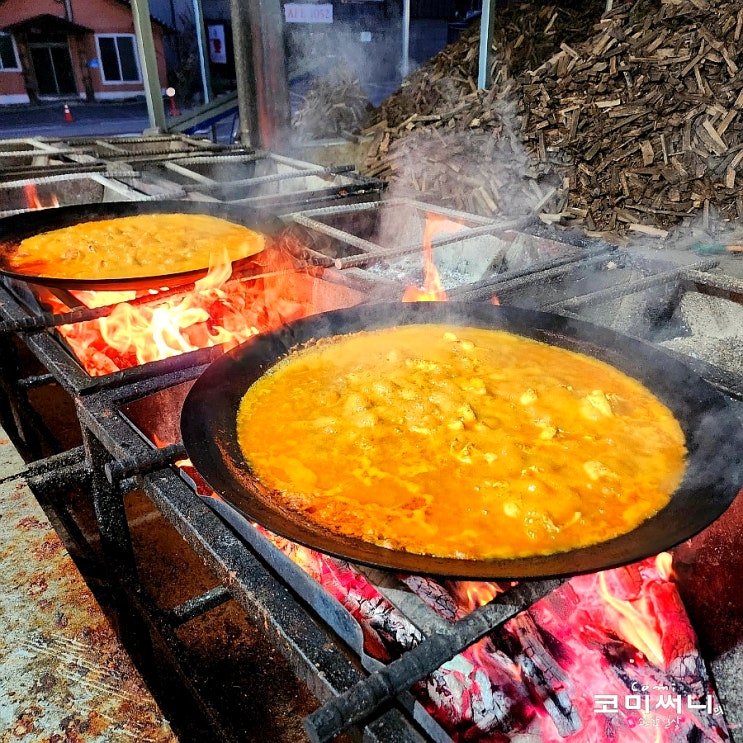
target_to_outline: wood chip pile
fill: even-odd
[[[488,216],[518,217],[547,205],[556,190],[541,182],[544,168],[528,158],[515,124],[518,86],[513,74],[531,66],[537,66],[555,54],[563,37],[587,36],[605,3],[586,3],[583,10],[531,3],[495,13],[494,47],[499,50],[492,63],[493,86],[487,91],[477,89],[479,42],[478,22],[408,78],[400,89],[376,109],[363,133],[374,136],[365,161],[364,174],[386,179],[404,193],[411,192],[440,205]]]
[[[479,29],[471,29],[409,78],[401,90],[382,103],[365,132],[373,136],[364,171],[421,192],[440,203],[493,217],[515,206],[540,213],[543,220],[578,225],[589,232],[617,234],[632,230],[661,237],[677,224],[743,219],[741,188],[743,149],[743,11],[740,0],[638,0],[632,5],[623,5],[601,18],[596,6],[579,11],[530,3],[503,13],[497,10],[494,43],[493,88],[487,92],[476,90]],[[518,110],[518,124],[510,126],[512,105]],[[522,142],[528,153],[520,155]]]
[[[358,129],[367,116],[371,104],[356,80],[344,72],[338,72],[313,82],[292,119],[292,125],[302,138],[309,139],[332,138],[348,134]]]
[[[663,0],[659,3],[641,2],[630,10],[607,15],[598,25],[598,33],[581,45],[566,44],[546,63],[522,78],[520,89],[523,116],[522,131],[530,149],[542,164],[560,164],[568,160],[568,201],[563,215],[582,222],[588,230],[619,231],[630,229],[662,236],[670,226],[699,219],[708,224],[711,219],[735,220],[743,217],[743,198],[737,172],[743,160],[743,50],[743,8],[738,0]]]

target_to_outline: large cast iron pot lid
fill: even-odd
[[[373,304],[335,311],[298,320],[274,332],[255,337],[216,360],[193,385],[182,408],[181,429],[185,446],[196,470],[221,497],[244,516],[289,539],[331,555],[391,570],[467,579],[508,579],[553,577],[596,571],[634,562],[673,547],[703,530],[727,509],[743,485],[743,428],[728,399],[685,365],[651,345],[598,326],[558,315],[483,304],[455,303]],[[321,337],[413,323],[442,323],[500,329],[599,358],[640,381],[673,411],[685,432],[688,456],[684,479],[665,508],[627,534],[593,546],[551,555],[504,560],[476,560],[430,557],[386,548],[335,534],[275,506],[258,485],[237,443],[236,418],[240,401],[248,387],[295,346]]]

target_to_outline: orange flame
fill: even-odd
[[[273,271],[231,282],[231,266],[226,255],[213,260],[207,275],[195,283],[192,290],[170,295],[146,304],[128,304],[130,300],[147,292],[71,292],[88,307],[117,304],[108,316],[84,322],[60,326],[59,330],[87,371],[94,376],[101,376],[125,368],[175,356],[187,352],[219,345],[226,351],[260,332],[277,327],[288,320],[307,315],[312,309],[312,296],[303,297],[303,287],[297,283],[296,267],[291,258],[277,250],[265,250],[256,261],[257,266],[269,265]],[[51,295],[45,298],[53,312],[64,312],[68,309],[59,299]]]
[[[50,203],[45,205],[40,198],[35,185],[33,184],[28,184],[24,186],[24,192],[29,208],[34,209],[41,209],[51,207],[59,207],[59,201],[56,195],[52,195],[50,198]]]
[[[455,233],[462,229],[462,225],[441,215],[433,213],[427,213],[423,237],[424,259],[424,280],[422,289],[412,286],[407,287],[402,298],[402,302],[431,301],[447,301],[447,295],[442,285],[439,272],[434,263],[432,255],[432,241],[435,236],[444,233]]]
[[[493,582],[479,581],[455,581],[448,584],[447,589],[452,595],[461,614],[465,615],[478,607],[488,603],[498,595],[506,591],[509,585],[501,585]]]
[[[464,590],[466,595],[469,607],[473,609],[488,603],[499,594],[503,592],[502,588],[496,584],[491,582],[474,582],[464,581],[459,584]]]
[[[493,295],[491,299],[491,304],[497,306],[501,304],[499,297],[497,295]]]
[[[644,598],[640,598],[633,601],[625,600],[620,600],[613,596],[607,585],[605,571],[598,574],[599,593],[609,606],[614,609],[618,616],[617,626],[623,637],[645,655],[648,660],[655,665],[662,668],[665,664],[661,640],[651,609]]]
[[[660,577],[665,580],[670,580],[674,577],[673,562],[673,556],[668,552],[662,552],[656,556],[655,565]]]

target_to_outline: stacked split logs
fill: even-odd
[[[522,105],[522,132],[529,147],[541,163],[555,164],[564,172],[569,195],[565,216],[579,219],[590,230],[622,231],[628,229],[663,236],[669,227],[700,218],[708,224],[711,218],[731,220],[743,218],[743,199],[737,173],[743,159],[743,54],[743,9],[737,0],[663,0],[658,4],[646,4],[644,19],[635,20],[639,6],[632,11],[612,14],[600,21],[598,33],[582,45],[565,44],[548,62],[524,76],[520,89]],[[567,159],[571,168],[561,167]]]
[[[559,50],[559,38],[585,34],[600,16],[596,3],[586,3],[588,8],[580,11],[549,5],[529,4],[498,12],[493,44],[498,51],[492,66],[493,86],[487,91],[477,89],[479,45],[479,28],[476,24],[407,79],[399,91],[382,103],[364,134],[374,136],[367,155],[365,174],[389,180],[400,192],[416,194],[441,205],[488,216],[521,216],[549,203],[556,190],[540,182],[544,168],[530,160],[520,140],[516,119],[517,86],[513,74],[527,67],[539,64]]]
[[[328,76],[316,80],[308,90],[292,120],[292,125],[303,139],[319,139],[336,137],[351,133],[359,128],[371,105],[355,79],[348,72],[338,71]]]
[[[474,27],[409,78],[400,90],[381,105],[365,132],[372,136],[365,173],[382,177],[448,205],[489,216],[527,209],[547,221],[580,225],[589,232],[624,232],[632,230],[662,237],[673,225],[743,218],[743,201],[740,170],[743,157],[743,9],[739,0],[638,0],[632,6],[623,4],[601,18],[595,7],[579,11],[530,3],[496,15],[492,89],[476,90],[479,32]]]

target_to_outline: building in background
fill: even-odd
[[[128,98],[144,94],[144,84],[138,53],[131,7],[125,0],[36,0],[0,0],[0,104],[35,103],[50,99],[106,100]],[[167,25],[153,16],[153,30],[159,79],[163,88],[168,85],[163,40]]]
[[[291,88],[301,93],[314,80],[342,70],[359,81],[372,100],[377,100],[399,84],[403,71],[412,69],[439,51],[450,41],[452,21],[462,22],[481,7],[481,0],[410,0],[410,11],[408,59],[404,60],[403,28],[404,0],[278,0],[281,6],[287,75]],[[166,54],[171,75],[169,80],[182,107],[199,103],[206,76],[212,97],[236,89],[230,0],[149,0],[151,12],[177,29],[177,33],[165,38]],[[201,43],[206,73],[200,69],[197,21],[199,13],[203,22]]]

